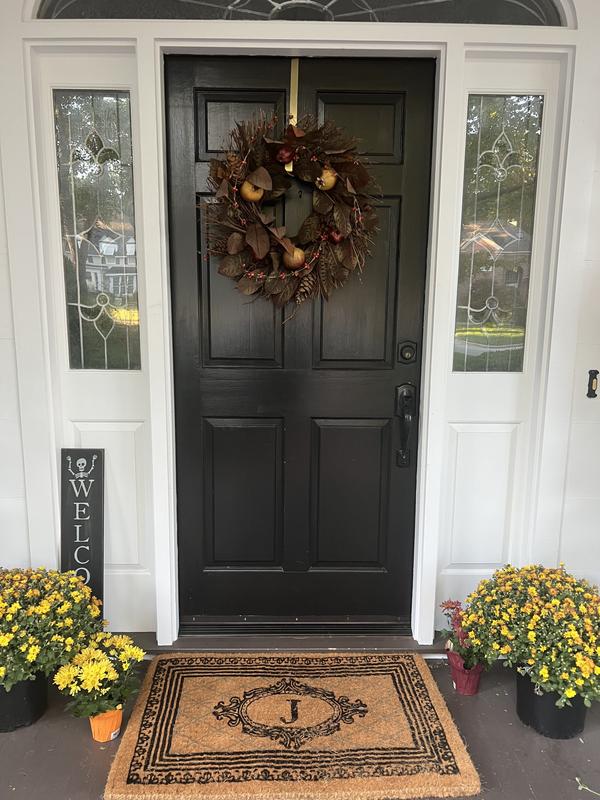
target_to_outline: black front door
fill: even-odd
[[[299,113],[331,119],[360,138],[382,192],[376,247],[363,275],[355,275],[326,302],[306,303],[282,325],[293,309],[278,311],[266,300],[248,301],[208,258],[197,206],[207,197],[208,161],[218,154],[235,122],[262,111],[285,119],[289,108],[290,59],[171,56],[166,61],[172,305],[174,344],[180,608],[182,631],[327,630],[410,631],[418,419],[411,406],[419,385],[429,206],[429,190],[435,63],[426,59],[301,59],[299,63]],[[282,211],[288,231],[293,234],[310,208],[310,187],[296,183],[287,193]]]

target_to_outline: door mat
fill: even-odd
[[[302,654],[179,654],[160,655],[151,665],[114,762],[105,791],[105,800],[200,800],[390,800],[394,798],[458,797],[476,794],[481,789],[478,775],[427,666],[420,656],[409,654],[320,653]]]

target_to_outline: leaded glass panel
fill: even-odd
[[[70,367],[74,369],[140,369],[137,253],[135,225],[130,106],[129,91],[54,90],[54,105],[56,144]]]
[[[39,18],[117,18],[271,20],[310,20],[333,21],[466,23],[561,26],[562,22],[560,14],[553,0],[42,0],[38,13]]]
[[[516,372],[522,371],[526,328],[539,150],[542,120],[543,97],[536,95],[478,95],[469,96],[467,120],[462,219],[453,366],[455,371]]]

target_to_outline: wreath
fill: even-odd
[[[362,272],[377,228],[377,218],[373,205],[374,180],[357,150],[357,141],[330,121],[321,124],[307,116],[298,126],[289,124],[280,138],[276,138],[277,119],[261,118],[237,124],[230,134],[230,144],[224,158],[210,161],[209,185],[214,192],[214,201],[206,204],[209,226],[209,252],[219,257],[218,273],[234,280],[240,293],[268,298],[278,307],[321,297],[327,300],[333,289],[342,286],[354,271]],[[290,236],[276,220],[276,202],[291,186],[294,178],[313,185],[312,211],[304,220],[296,234]]]

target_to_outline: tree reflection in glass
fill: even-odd
[[[68,330],[70,367],[76,369],[140,369],[137,254],[136,247],[129,92],[54,90],[54,105],[56,142]]]

